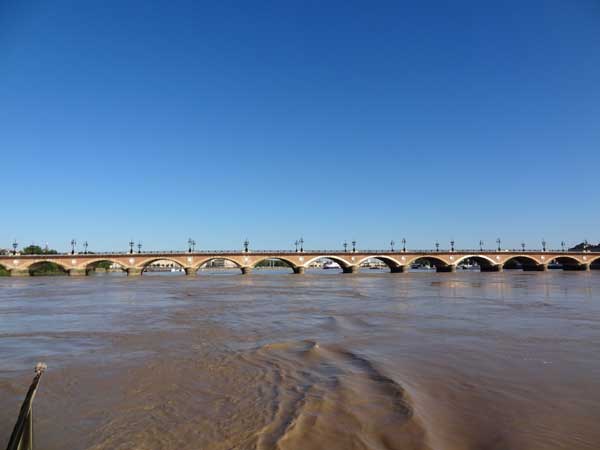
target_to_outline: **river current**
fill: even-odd
[[[48,363],[34,405],[36,450],[91,449],[265,449],[297,450],[408,449],[472,450],[599,449],[600,438],[600,272],[409,273],[399,274],[371,271],[348,275],[316,271],[297,276],[267,270],[249,275],[202,272],[196,277],[157,275],[130,278],[117,276],[0,278],[0,446],[6,444],[37,361]]]

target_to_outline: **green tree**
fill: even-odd
[[[35,276],[44,275],[42,276],[57,275],[65,275],[66,271],[60,265],[50,262],[41,262],[37,263],[30,267],[30,273]]]
[[[22,249],[20,253],[24,255],[30,255],[51,254],[55,254],[59,253],[55,250],[46,248],[44,249],[37,245],[31,245]]]

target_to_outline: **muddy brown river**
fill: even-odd
[[[317,271],[299,275],[265,271],[247,276],[223,272],[201,273],[195,278],[167,275],[150,275],[135,279],[117,276],[0,278],[0,447],[6,444],[37,360],[49,364],[34,403],[36,449],[256,449],[309,450],[396,449],[487,450],[600,449],[600,272],[419,273],[393,274],[371,270],[348,276]]]

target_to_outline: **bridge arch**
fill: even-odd
[[[266,263],[264,262],[272,260],[275,261],[280,261],[284,263],[286,267],[288,267],[293,270],[295,270],[298,266],[292,261],[284,257],[274,256],[267,256],[254,261],[250,266],[254,269],[260,267],[261,263]]]
[[[237,268],[241,268],[242,266],[239,262],[234,259],[227,257],[210,257],[201,261],[194,266],[195,271],[202,269],[201,268],[210,262],[219,260],[228,261],[234,264]]]
[[[600,254],[589,261],[590,267],[594,269],[600,269]]]
[[[137,261],[131,265],[140,268],[144,268],[153,263],[157,261],[168,261],[178,266],[184,267],[182,263],[176,259],[168,256],[153,256],[145,259],[141,261]],[[134,253],[132,256],[133,257],[137,256]]]
[[[10,275],[10,273],[9,268],[4,265],[0,264],[0,276],[6,276]]]
[[[142,274],[146,272],[148,272],[148,268],[154,263],[158,261],[167,261],[171,263],[176,267],[184,270],[184,266],[178,261],[174,259],[166,257],[156,257],[154,258],[148,259],[144,261],[141,263],[139,263],[137,267],[141,269]]]
[[[108,258],[100,258],[95,259],[87,262],[85,266],[86,274],[89,274],[95,271],[101,263],[108,263],[117,265],[120,267],[121,271],[126,272],[126,266],[121,262]]]
[[[351,263],[340,257],[329,255],[319,255],[308,260],[304,262],[304,267],[309,267],[310,264],[321,259],[326,259],[330,260],[339,264],[342,269],[347,268],[353,265],[358,265],[358,262]]]
[[[371,255],[360,259],[357,263],[359,266],[365,262],[371,259],[375,259],[382,262],[392,271],[397,270],[402,264],[396,259],[386,255]]]
[[[572,256],[560,256],[555,258],[551,261],[554,261],[559,264],[563,266],[563,268],[567,267],[567,268],[571,267],[574,268],[579,267],[583,263],[580,260]]]
[[[503,263],[503,267],[506,269],[515,269],[520,267],[524,270],[537,267],[543,263],[531,256],[525,255],[515,255],[507,258]],[[545,261],[548,263],[551,261]]]
[[[63,265],[59,263],[47,259],[43,259],[32,262],[23,269],[28,271],[30,275],[34,276],[53,275],[68,275],[68,269]]]
[[[420,261],[428,261],[430,265],[432,265],[438,269],[451,265],[446,261],[440,257],[428,255],[419,255],[421,256],[416,256],[408,260],[406,264],[409,267],[416,263]]]
[[[493,266],[499,265],[499,261],[495,261],[491,258],[483,255],[472,254],[474,255],[465,255],[456,260],[454,264],[458,265],[468,260],[477,262],[479,266],[485,268],[489,268]]]

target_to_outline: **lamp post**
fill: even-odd
[[[438,241],[435,242],[436,251],[439,252],[439,247],[440,245]]]
[[[72,239],[70,243],[72,248],[71,252],[72,256],[75,252],[75,247],[77,243],[75,239]]]
[[[138,254],[142,253],[141,252],[142,245],[141,242],[138,242],[137,246],[138,248]]]
[[[304,240],[302,236],[299,240],[300,248],[300,252],[304,252],[304,247],[303,249]]]
[[[587,252],[588,247],[589,245],[588,246],[588,241],[589,240],[585,239],[583,245],[583,252]]]
[[[561,248],[564,253],[565,250],[565,242],[563,241],[561,241]]]
[[[394,252],[394,247],[395,243],[394,240],[391,240],[390,243],[391,252]]]
[[[455,241],[453,240],[450,241],[451,248],[451,252],[454,252],[455,251],[454,247]]]
[[[187,242],[188,244],[188,253],[192,253],[192,245],[193,241],[191,237],[189,237]]]
[[[479,247],[481,252],[483,251],[483,247],[484,243],[481,239],[479,242]]]
[[[545,240],[546,239],[542,239],[542,251],[545,252],[546,252],[546,244],[547,244]]]
[[[402,240],[403,247],[403,251],[405,254],[406,250],[406,240],[404,237]]]
[[[525,251],[525,246],[527,245],[523,242],[521,243],[522,251]]]
[[[496,241],[497,245],[497,251],[500,252],[501,250],[501,239],[499,238],[498,237]]]
[[[129,253],[132,254],[133,254],[133,248],[135,244],[132,239],[129,243],[130,249]]]
[[[16,240],[17,239],[15,239],[12,244],[13,250],[13,255],[16,255],[16,251],[18,246],[18,244]]]
[[[347,250],[348,244],[345,240],[343,243],[344,251],[346,254]]]
[[[244,249],[245,253],[248,253],[249,249],[249,242],[247,238],[244,241],[243,246],[244,244]]]
[[[88,243],[86,240],[83,244],[84,248],[84,254],[87,254],[88,253],[87,248],[88,250]]]
[[[352,252],[355,253],[356,251],[356,240],[353,240],[352,243]]]
[[[298,247],[299,243],[297,239],[294,243],[295,247],[295,252],[298,252]]]

